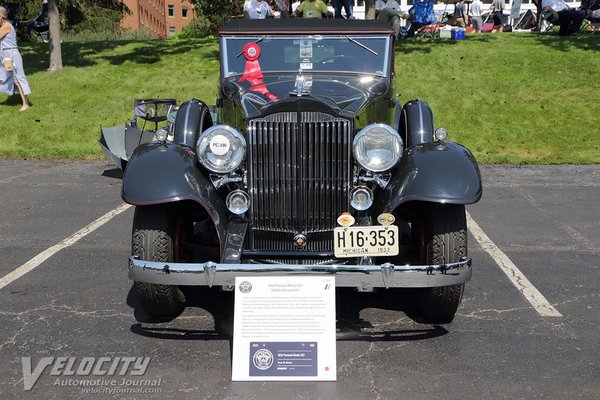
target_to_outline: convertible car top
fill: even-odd
[[[390,25],[380,20],[356,20],[313,18],[294,18],[290,19],[270,19],[264,20],[238,19],[232,20],[225,24],[219,35],[269,34],[296,34],[300,35],[315,34],[352,34],[357,33],[380,34],[390,34],[394,35],[394,31]]]

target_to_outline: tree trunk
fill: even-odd
[[[365,19],[370,20],[376,19],[375,18],[375,0],[365,0]]]
[[[542,2],[539,0],[533,0],[534,5],[536,6],[537,18],[537,29],[539,33],[541,30],[541,22],[542,6]]]
[[[49,31],[49,50],[50,64],[47,72],[54,72],[63,69],[61,43],[61,37],[60,16],[57,2],[59,0],[49,0],[48,3]]]

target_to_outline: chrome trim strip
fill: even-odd
[[[364,291],[377,287],[384,288],[407,288],[443,286],[461,284],[470,280],[472,273],[472,262],[471,258],[466,257],[457,262],[439,265],[395,265],[388,263],[381,265],[315,265],[287,264],[218,264],[213,262],[199,263],[170,263],[141,260],[135,257],[129,257],[129,278],[136,281],[158,284],[200,286],[221,286],[230,288],[234,285],[236,276],[279,276],[302,275],[335,275],[337,287],[354,287]]]

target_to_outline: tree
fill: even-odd
[[[537,27],[538,31],[541,31],[542,26],[541,26],[542,6],[542,1],[540,0],[533,0],[533,4],[534,3],[536,7],[537,17]]]
[[[222,0],[218,1],[212,0],[188,0],[193,4],[197,14],[204,20],[205,25],[209,32],[215,33],[233,16],[242,14],[242,6],[244,2],[241,0]]]
[[[61,35],[60,16],[57,1],[59,0],[48,0],[49,33],[49,48],[50,64],[48,70],[50,73],[63,69],[61,42]]]

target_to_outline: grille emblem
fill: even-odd
[[[294,245],[298,248],[304,248],[306,245],[307,240],[306,236],[301,234],[298,234],[294,237],[293,242],[294,240]]]

